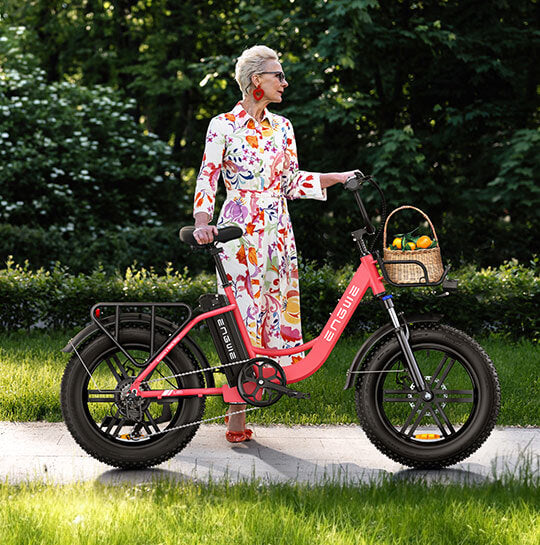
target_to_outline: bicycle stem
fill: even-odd
[[[434,396],[428,390],[427,385],[417,363],[409,343],[407,334],[396,313],[391,295],[386,295],[381,297],[381,301],[388,313],[392,322],[397,339],[403,353],[412,376],[413,381],[419,392],[424,392],[424,399],[428,401]]]

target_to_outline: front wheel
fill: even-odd
[[[394,460],[410,467],[423,468],[439,468],[457,463],[476,451],[488,437],[496,422],[500,405],[500,389],[496,372],[490,358],[475,341],[464,333],[448,326],[436,324],[411,328],[409,342],[433,398],[428,401],[415,389],[404,357],[396,338],[390,339],[374,352],[361,370],[369,373],[360,374],[356,386],[355,398],[358,417],[367,436],[379,450]]]

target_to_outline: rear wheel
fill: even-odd
[[[139,365],[134,366],[109,338],[103,335],[94,339],[71,358],[64,373],[61,390],[61,405],[66,425],[77,442],[85,451],[102,462],[121,468],[140,468],[159,464],[173,456],[187,445],[198,429],[198,424],[171,431],[166,431],[202,419],[205,402],[204,398],[191,397],[163,400],[138,398],[130,400],[124,396],[150,354],[150,332],[146,329],[126,328],[119,331],[119,342]],[[155,389],[202,388],[204,384],[201,373],[193,373],[180,377],[173,376],[198,369],[190,356],[179,347],[172,350],[147,379],[156,381],[141,387]],[[166,338],[156,333],[155,346],[159,346]]]
[[[457,463],[476,451],[486,439],[495,425],[500,405],[500,389],[495,369],[487,354],[474,340],[462,332],[450,327],[438,324],[411,329],[409,342],[433,398],[427,401],[415,388],[396,337],[389,340],[376,351],[361,370],[371,372],[359,375],[355,396],[358,417],[367,435],[377,448],[391,458],[405,465],[420,468],[437,468]]]

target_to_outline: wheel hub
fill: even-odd
[[[426,376],[425,381],[430,384],[430,390],[421,392],[419,394],[422,399],[424,403],[432,403],[435,398],[435,394],[433,393],[433,389],[443,390],[447,390],[447,386],[438,379],[436,379],[431,383],[431,376]],[[415,394],[419,395],[413,384],[412,383],[409,387],[413,393],[407,395],[408,398],[412,400],[409,404],[411,408],[414,408],[416,403],[417,398]],[[446,405],[445,401],[440,403],[441,408],[444,408]],[[443,393],[441,397],[444,398],[448,398],[448,394]],[[438,409],[435,408],[435,412],[438,413]],[[418,411],[422,410],[419,407]]]
[[[115,402],[120,412],[125,418],[138,422],[143,420],[143,414],[150,404],[150,400],[138,396],[130,390],[135,379],[134,377],[130,377],[119,382],[117,386],[117,393],[115,393]]]

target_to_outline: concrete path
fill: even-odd
[[[509,473],[518,476],[528,462],[529,471],[540,474],[540,429],[508,428],[497,428],[482,447],[462,463],[443,470],[420,471],[408,469],[384,456],[369,441],[359,426],[311,426],[296,427],[251,425],[255,435],[251,442],[234,445],[225,442],[223,425],[202,425],[189,446],[171,460],[153,469],[134,471],[117,470],[90,458],[74,441],[63,423],[18,423],[0,422],[0,482],[18,483],[33,480],[58,483],[93,480],[108,483],[128,482],[141,483],[161,478],[197,481],[228,479],[233,482],[258,478],[268,482],[294,481],[311,483],[335,480],[354,483],[380,480],[385,477],[402,480],[426,479],[430,481],[443,482],[477,483]]]

